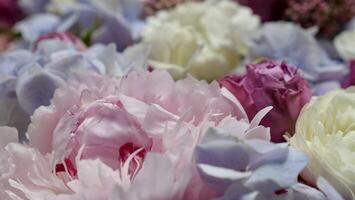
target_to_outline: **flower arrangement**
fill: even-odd
[[[355,200],[355,136],[354,132],[355,116],[355,41],[354,16],[355,4],[351,1],[311,1],[187,0],[107,0],[103,1],[81,0],[15,0],[0,0],[0,200],[183,200],[232,199],[265,200],[271,199],[294,200],[305,199],[328,200]]]

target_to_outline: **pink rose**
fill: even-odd
[[[30,200],[46,197],[55,200],[85,199],[100,200],[117,198],[130,199],[162,199],[210,199],[218,194],[202,182],[193,163],[193,151],[207,128],[222,125],[234,131],[238,138],[248,137],[270,139],[268,128],[260,128],[258,125],[265,111],[250,123],[239,102],[227,90],[221,89],[216,81],[210,84],[190,77],[175,83],[168,72],[156,70],[152,72],[132,72],[119,80],[93,75],[88,78],[81,78],[79,82],[57,90],[50,106],[38,108],[32,117],[28,132],[30,148],[13,143],[6,146],[5,151],[0,157],[0,173],[5,175],[0,178],[0,191],[2,182],[5,190]]]
[[[246,74],[242,76],[236,75],[227,76],[219,81],[222,86],[227,88],[232,93],[236,96],[243,106],[248,114],[249,118],[253,118],[259,110],[268,106],[273,106],[273,108],[260,123],[263,125],[271,128],[271,140],[274,142],[280,142],[284,141],[283,135],[286,133],[293,134],[296,120],[302,108],[311,98],[311,91],[308,83],[301,75],[297,69],[284,63],[270,60],[265,60],[257,64],[251,64],[247,65],[247,70]]]

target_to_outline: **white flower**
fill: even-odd
[[[347,61],[353,59],[355,59],[355,29],[351,30],[348,30],[341,33],[334,39],[334,44],[336,49],[343,60]]]
[[[169,70],[172,75],[177,79],[185,77],[189,73],[200,79],[212,80],[218,78],[231,71],[240,64],[242,58],[248,50],[248,35],[259,27],[260,20],[257,16],[253,15],[249,8],[241,6],[234,2],[227,0],[208,0],[204,2],[190,2],[182,4],[171,10],[158,12],[156,16],[149,18],[147,26],[142,34],[143,42],[150,44],[152,47],[152,52],[150,58],[150,65],[155,68],[161,68]]]
[[[292,146],[302,151],[308,155],[310,160],[302,176],[308,182],[314,184],[318,177],[322,176],[346,199],[355,199],[355,107],[355,88],[353,87],[346,90],[340,90],[328,93],[318,98],[306,106],[300,115],[296,125],[296,133],[289,141]]]

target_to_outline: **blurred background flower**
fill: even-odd
[[[1,53],[7,50],[11,44],[10,44],[12,39],[11,35],[7,33],[0,33],[0,53]]]
[[[115,43],[118,50],[122,51],[138,39],[140,31],[144,25],[144,21],[142,19],[144,3],[140,0],[125,0],[103,1],[97,1],[85,0],[81,1],[73,0],[64,1],[50,0],[18,0],[11,1],[1,0],[0,5],[0,23],[6,25],[6,32],[10,32],[17,39],[23,39],[20,46],[27,46],[34,41],[41,35],[53,32],[57,32],[70,31],[80,38],[88,45],[96,43],[105,43],[103,44]],[[3,13],[1,10],[5,10]]]
[[[243,5],[250,7],[253,11],[256,14],[260,16],[263,22],[268,21],[272,21],[281,20],[283,17],[287,4],[286,0],[266,0],[268,1],[262,0],[233,0]]]
[[[347,75],[342,83],[342,87],[345,88],[347,88],[351,86],[355,86],[355,60],[352,60],[348,63],[349,71],[348,75]]]
[[[169,71],[175,79],[180,79],[189,74],[199,79],[204,79],[210,81],[218,78],[230,72],[240,65],[241,61],[248,51],[248,42],[250,34],[258,28],[260,21],[259,17],[253,14],[250,8],[238,4],[228,0],[208,0],[203,2],[189,2],[180,5],[170,10],[158,12],[156,15],[148,18],[147,25],[142,34],[142,41],[152,47],[152,51],[149,62],[152,67],[158,69],[165,69]]]
[[[287,0],[288,5],[285,14],[286,19],[290,20],[301,25],[302,27],[307,28],[315,26],[319,28],[318,35],[323,37],[332,38],[336,34],[343,29],[347,22],[349,22],[355,14],[355,0],[295,0]]]
[[[71,31],[82,38],[86,44],[98,43],[102,43],[106,44],[111,43],[115,43],[119,51],[121,51],[133,43],[133,39],[137,39],[139,30],[143,23],[139,18],[143,11],[143,2],[139,0],[126,0],[104,1],[92,1],[88,0],[80,1],[62,1],[52,0],[48,6],[48,10],[62,17],[70,16],[72,20],[72,26],[70,26]]]
[[[153,15],[157,12],[161,10],[169,9],[173,8],[179,4],[181,4],[190,1],[202,1],[200,0],[144,0],[144,14],[145,16],[149,16]]]
[[[11,27],[19,20],[24,16],[24,14],[18,4],[18,0],[0,0],[0,29],[10,28]]]
[[[31,15],[38,13],[41,13],[46,11],[46,8],[51,0],[17,0],[18,4],[26,15],[28,16]]]
[[[288,140],[291,146],[302,151],[308,156],[310,160],[306,168],[302,173],[302,177],[308,184],[315,185],[317,178],[321,176],[328,180],[345,199],[355,199],[355,167],[353,163],[355,162],[354,152],[355,140],[355,128],[354,124],[355,116],[355,88],[351,87],[346,90],[339,90],[328,93],[315,99],[310,103],[305,106],[297,121],[295,135]]]
[[[283,61],[298,68],[303,73],[305,77],[312,85],[313,94],[318,95],[334,89],[340,88],[340,83],[347,73],[347,69],[344,63],[340,61],[332,59],[325,50],[320,47],[314,36],[314,30],[310,29],[304,29],[297,25],[290,22],[270,22],[264,24],[258,32],[253,36],[251,48],[249,55],[249,60],[252,61],[264,58],[270,58],[276,60]]]
[[[339,55],[343,60],[345,62],[355,59],[355,29],[351,29],[349,30],[345,30],[336,36],[333,41],[334,45],[336,50]]]

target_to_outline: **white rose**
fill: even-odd
[[[304,107],[297,121],[295,135],[288,140],[292,146],[302,151],[308,155],[310,160],[305,170],[301,176],[309,183],[315,184],[317,178],[322,176],[332,184],[345,199],[355,199],[355,109],[355,86],[346,90],[340,90],[328,93],[316,99]]]
[[[334,44],[337,51],[343,60],[347,61],[353,59],[355,59],[355,29],[351,30],[348,30],[341,33],[334,39]]]
[[[147,26],[142,35],[143,42],[151,45],[152,49],[152,53],[150,57],[150,65],[155,68],[163,68],[168,70],[177,79],[184,78],[188,73],[200,79],[213,80],[218,78],[230,72],[239,65],[242,58],[248,50],[248,35],[259,27],[260,19],[248,8],[228,0],[208,0],[204,2],[190,2],[182,4],[171,10],[158,12],[157,15],[149,18]]]

